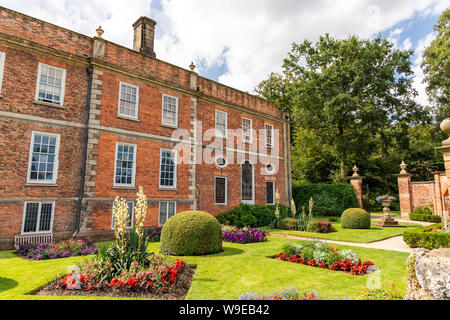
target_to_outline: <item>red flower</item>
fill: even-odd
[[[149,287],[152,287],[153,285],[154,284],[150,281],[147,282],[149,283],[147,283]]]

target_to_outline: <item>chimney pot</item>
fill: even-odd
[[[148,17],[142,16],[133,24],[134,33],[133,50],[134,50],[154,58],[156,57],[154,50],[154,38],[155,28],[156,22]]]

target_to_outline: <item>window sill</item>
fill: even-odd
[[[112,189],[130,190],[137,190],[136,186],[113,186]]]
[[[58,187],[58,184],[50,183],[38,183],[29,182],[25,183],[25,186],[36,187]]]
[[[170,128],[173,129],[178,129],[178,126],[176,125],[170,125],[161,123],[161,126],[164,127]]]
[[[35,100],[34,102],[33,100],[33,104],[44,106],[52,107],[60,109],[65,109],[65,106],[51,103],[43,102],[44,101],[39,101]]]
[[[116,115],[117,118],[127,120],[138,122],[139,122],[141,121],[137,118],[128,117],[120,115]]]
[[[222,204],[218,203],[213,204],[216,206],[226,207],[228,205],[226,203]]]
[[[179,189],[177,188],[173,188],[165,187],[167,188],[163,187],[158,187],[158,190],[165,191],[176,191]]]

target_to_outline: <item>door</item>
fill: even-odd
[[[249,161],[245,161],[243,165],[242,164],[241,175],[241,202],[243,203],[250,204],[254,204],[254,171],[253,166]]]

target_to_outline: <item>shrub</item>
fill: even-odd
[[[330,233],[335,231],[335,230],[332,226],[332,224],[328,221],[313,221],[309,223],[307,232],[308,231],[311,232],[326,233]]]
[[[413,212],[415,214],[429,215],[433,215],[433,210],[430,208],[426,206],[419,206],[421,207],[416,207]]]
[[[343,228],[354,229],[370,229],[371,221],[369,213],[362,209],[358,208],[350,208],[345,210],[342,214],[341,219],[341,225]]]
[[[224,241],[229,242],[243,244],[247,243],[251,243],[262,242],[267,241],[266,232],[255,228],[241,228],[226,226],[222,226],[223,237]]]
[[[309,199],[312,197],[314,201],[314,215],[325,216],[339,216],[345,209],[355,207],[360,207],[352,186],[347,184],[305,184],[303,185],[293,185],[292,190],[294,200],[297,208],[308,207]]]
[[[417,221],[421,221],[430,222],[439,223],[442,221],[441,216],[438,215],[428,214],[410,213],[409,216],[410,220]]]
[[[258,227],[269,226],[275,219],[275,205],[256,205],[242,204],[237,207],[231,210],[226,211],[221,213],[217,216],[217,220],[222,224],[231,225],[239,227],[249,226],[250,227]],[[283,205],[279,205],[280,219],[291,217],[291,213],[290,208]],[[244,223],[247,218],[243,216],[250,215],[256,218],[256,223],[248,224]]]
[[[161,251],[180,256],[184,256],[203,255],[216,253],[222,251],[222,240],[223,236],[221,226],[215,217],[205,212],[199,211],[187,211],[175,215],[166,222],[161,233]]]
[[[443,232],[440,228],[442,228],[442,224],[435,224],[428,227],[415,228],[412,230],[405,231],[403,234],[403,240],[407,243],[409,247],[414,248],[424,248],[429,249],[446,248],[450,247],[450,233]]]
[[[255,226],[257,225],[257,221],[256,217],[251,214],[244,214],[241,218],[241,222],[246,226],[250,227]]]
[[[278,226],[279,229],[288,230],[297,230],[297,228],[298,220],[293,218],[285,218],[281,220]]]

